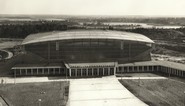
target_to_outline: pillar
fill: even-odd
[[[139,66],[137,66],[137,72],[139,72]]]
[[[71,78],[71,68],[69,68],[69,75]]]
[[[14,77],[16,77],[16,69],[14,69]]]
[[[154,66],[152,66],[152,73],[154,70]]]
[[[108,75],[110,75],[110,66],[108,69]]]
[[[157,66],[157,70],[155,71],[159,71],[159,66]]]
[[[77,76],[77,69],[75,69],[75,76]]]
[[[31,67],[31,75],[33,75],[33,69]]]
[[[21,71],[21,69],[19,69],[20,73],[20,76],[22,74]]]
[[[183,76],[183,71],[181,69],[181,76]]]
[[[53,74],[55,74],[55,68],[53,68]]]
[[[144,72],[144,66],[142,66],[142,72]]]
[[[42,74],[44,74],[44,68],[42,68]]]
[[[179,76],[182,76],[181,71],[180,69],[179,72]]]
[[[83,72],[81,67],[81,76],[83,76]]]
[[[180,76],[180,70],[178,70],[178,76]]]
[[[132,68],[132,72],[135,72],[134,67],[133,65]]]
[[[147,72],[149,72],[149,66],[147,66]]]
[[[92,69],[92,76],[94,76],[94,68],[90,68]]]
[[[86,76],[88,76],[88,68],[86,68]]]
[[[182,76],[184,76],[184,71],[182,71]]]
[[[114,75],[116,75],[116,67],[114,67]]]
[[[59,74],[61,74],[61,68],[59,68]]]
[[[37,69],[37,76],[38,74],[38,67]]]
[[[99,68],[97,68],[97,76],[99,76]]]
[[[104,67],[103,69],[103,76],[104,74]]]
[[[27,76],[27,69],[25,69],[26,72],[25,72]]]
[[[48,76],[50,74],[49,69],[48,67]]]

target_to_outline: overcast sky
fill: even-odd
[[[73,15],[159,15],[166,16],[164,15],[173,16],[185,16],[185,0],[0,0],[0,14],[52,14]]]

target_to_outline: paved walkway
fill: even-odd
[[[4,100],[3,101],[2,97],[0,97],[0,106],[8,106]]]
[[[59,77],[58,78],[56,77],[48,77],[50,78],[46,77],[19,77],[15,79],[11,77],[0,77],[0,81],[2,84],[2,79],[4,84],[8,83],[6,84],[11,83],[27,83],[40,82],[44,82],[59,81],[69,81],[80,80],[78,79],[67,79]],[[168,79],[165,77],[122,77],[122,79]],[[102,78],[104,78],[115,79],[115,77],[109,76],[105,77]],[[116,77],[116,80],[117,79],[121,79],[121,77]],[[85,80],[90,79],[88,78],[82,78]],[[99,78],[92,78],[95,79],[101,79]]]
[[[117,79],[169,79],[166,77],[124,77],[120,78],[122,77],[117,77]]]
[[[81,79],[71,80],[70,83],[69,97],[68,104],[67,106],[147,106],[147,105],[136,97],[129,91],[120,83],[119,82],[116,77],[103,77],[105,78],[87,79]]]

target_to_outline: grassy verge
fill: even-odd
[[[154,73],[124,73],[122,74],[117,74],[117,77],[122,77],[120,76],[125,77],[161,77],[161,76]]]
[[[68,95],[65,95],[65,90],[64,90],[66,86],[68,86],[69,85],[65,82],[44,82],[40,83],[41,82],[37,83],[33,83],[19,84],[13,85],[15,84],[0,85],[0,91],[1,95],[7,99],[10,104],[12,104],[15,106],[35,106],[39,105],[39,99],[41,99],[40,103],[41,105],[42,106],[65,106],[66,101],[68,97]]]
[[[183,106],[185,101],[185,93],[184,95],[185,88],[185,84],[181,82],[173,80],[163,79],[158,79],[154,80],[119,80],[122,84],[136,96],[140,99],[146,103],[151,106]]]

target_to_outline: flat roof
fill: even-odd
[[[16,68],[20,69],[29,68],[40,68],[38,67],[43,68],[57,68],[61,67],[74,68],[80,68],[97,67],[114,67],[115,65],[115,67],[119,66],[117,67],[124,66],[163,66],[172,68],[180,70],[185,71],[185,64],[178,63],[167,61],[145,61],[143,62],[135,62],[131,63],[119,64],[116,62],[106,62],[90,63],[63,63],[65,64],[59,63],[54,63],[46,64],[48,63],[32,64],[18,64],[13,67],[12,68],[12,69],[16,69]]]
[[[68,30],[66,31],[56,31],[43,33],[33,34],[30,35],[25,38],[22,43],[23,45],[28,44],[42,42],[51,41],[62,40],[79,39],[109,39],[124,40],[133,41],[149,43],[154,43],[154,41],[153,41],[147,37],[141,34],[134,33],[121,31],[102,30]]]
[[[61,63],[40,63],[38,64],[17,64],[13,67],[11,68],[14,69],[19,69],[32,68],[58,68],[65,67],[65,65]]]
[[[118,64],[118,66],[155,66],[153,65],[159,66],[163,66],[172,68],[180,70],[185,71],[185,64],[178,63],[167,61],[145,61],[143,62],[136,62],[124,64]]]
[[[66,63],[64,64],[68,66],[65,67],[70,68],[82,68],[95,67],[113,67],[117,66],[118,63],[116,62],[100,62],[96,63]]]

